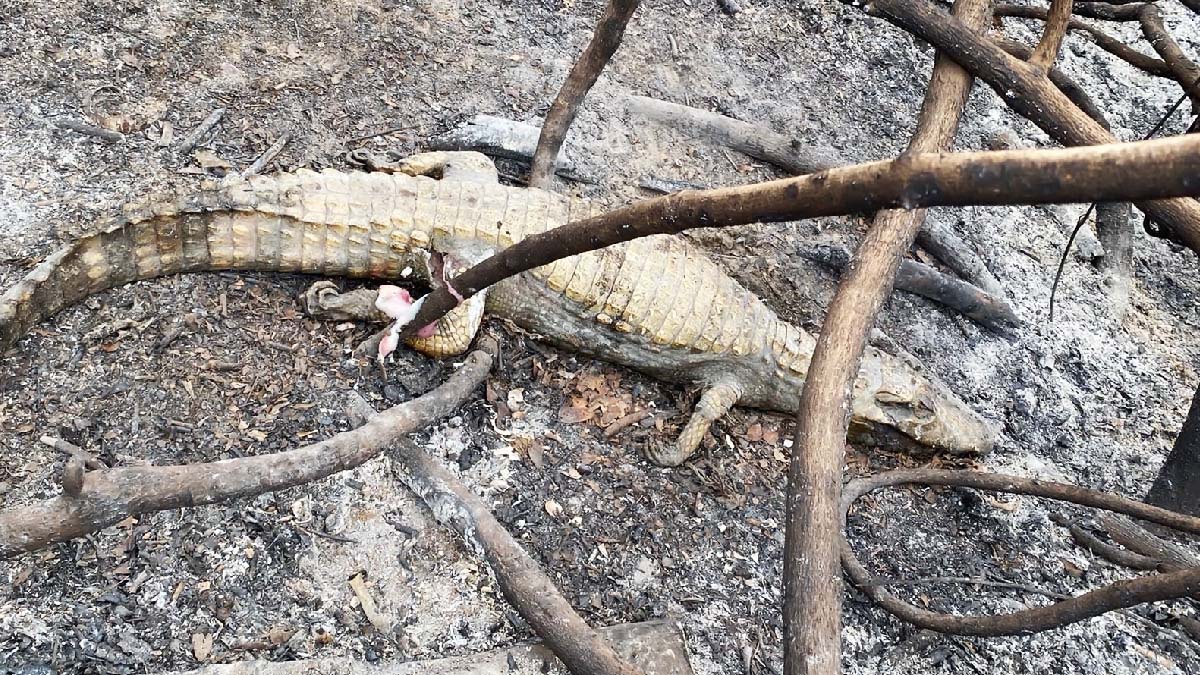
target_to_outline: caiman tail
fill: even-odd
[[[365,174],[351,178],[335,172],[300,172],[210,184],[186,194],[148,199],[126,205],[121,216],[52,254],[0,298],[0,350],[11,346],[35,324],[89,295],[137,280],[187,272],[233,270],[306,273],[348,277],[395,278],[408,260],[404,253],[414,240],[392,234],[384,224],[390,220],[391,213],[371,213],[366,217],[350,217],[365,208],[348,195],[396,191],[389,176]]]
[[[34,325],[91,294],[137,280],[186,271],[212,269],[209,243],[218,220],[227,227],[232,224],[213,213],[218,195],[217,191],[202,191],[188,198],[127,208],[124,214],[52,254],[0,298],[0,349],[10,347]]]

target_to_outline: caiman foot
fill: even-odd
[[[322,280],[313,284],[301,295],[300,299],[304,312],[309,316],[320,320],[337,321],[351,321],[356,320],[380,322],[389,321],[388,316],[376,308],[375,303],[378,292],[374,289],[362,288],[342,293],[332,281]]]
[[[679,466],[693,455],[700,445],[712,424],[726,414],[738,401],[742,393],[740,385],[731,380],[724,380],[712,386],[703,393],[688,423],[680,434],[674,445],[653,445],[646,450],[647,460],[664,467]]]

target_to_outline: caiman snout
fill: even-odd
[[[859,436],[886,445],[893,445],[898,441],[905,445],[917,445],[954,453],[987,453],[994,447],[996,432],[965,403],[947,389],[936,386],[892,356],[869,348],[855,385],[853,413],[853,422]]]

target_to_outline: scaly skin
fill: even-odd
[[[436,251],[467,265],[528,236],[598,212],[587,202],[538,190],[503,187],[471,153],[436,153],[406,167],[414,171],[446,170],[444,179],[384,173],[297,172],[209,186],[181,198],[144,200],[126,207],[123,217],[53,254],[0,299],[0,350],[11,345],[33,325],[87,295],[138,279],[203,270],[256,270],[395,280],[406,267],[427,275],[427,252]],[[680,237],[653,236],[566,259],[504,281],[486,292],[486,310],[564,347],[636,369],[666,381],[701,385],[705,390],[694,416],[674,446],[653,449],[649,458],[663,465],[680,464],[696,449],[711,423],[735,404],[794,413],[815,341],[809,334],[778,319],[771,310]],[[922,445],[959,452],[987,452],[993,444],[993,432],[959,399],[888,354],[868,348],[855,390],[852,418],[855,428],[877,441],[907,440]],[[427,354],[446,355],[467,350],[480,314],[464,306],[444,320],[435,335],[415,345]]]

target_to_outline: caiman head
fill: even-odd
[[[949,390],[924,378],[897,358],[868,347],[869,352],[855,384],[851,432],[854,439],[885,446],[902,446],[910,450],[917,446],[956,453],[987,453],[994,447],[996,432],[978,414]]]

